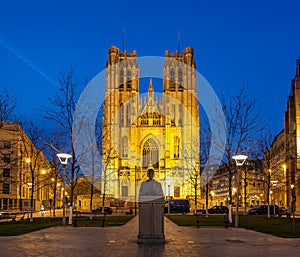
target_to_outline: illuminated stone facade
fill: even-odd
[[[30,206],[30,199],[31,191],[34,187],[33,200],[33,209],[39,209],[41,205],[47,203],[51,197],[52,192],[51,187],[51,166],[43,153],[34,146],[23,130],[20,125],[13,123],[3,123],[0,129],[0,210],[29,210]],[[34,186],[32,187],[32,180],[34,180]]]
[[[153,166],[155,173],[154,179],[162,184],[165,195],[169,195],[175,198],[185,198],[193,193],[193,187],[190,182],[191,170],[199,166],[199,148],[200,142],[199,133],[200,129],[199,120],[199,111],[196,87],[196,68],[193,49],[189,47],[184,49],[182,53],[166,51],[166,57],[164,61],[162,84],[162,93],[156,93],[154,89],[158,89],[160,83],[148,78],[148,89],[146,93],[141,93],[139,75],[140,71],[136,51],[128,52],[122,52],[113,45],[109,50],[106,68],[106,97],[104,103],[102,127],[102,157],[103,161],[102,180],[102,191],[108,196],[134,202],[136,199],[140,184],[147,179],[146,172],[148,166]]]
[[[287,104],[287,109],[285,113],[284,121],[285,129],[284,127],[285,141],[285,149],[286,157],[285,155],[286,171],[287,202],[288,206],[291,206],[292,192],[291,185],[295,185],[295,195],[298,196],[296,206],[300,207],[300,194],[300,178],[299,174],[300,164],[300,104],[300,58],[297,61],[296,75],[291,84],[291,89]]]
[[[263,169],[261,161],[247,160],[241,168],[240,185],[240,191],[239,206],[244,207],[246,202],[246,207],[247,209],[252,206],[267,203],[267,177]],[[229,185],[228,172],[225,165],[221,166],[213,178],[209,183],[209,202],[208,200],[209,207],[216,205],[228,205],[230,201],[229,196]],[[237,177],[235,174],[232,179],[232,198],[233,196],[232,203],[234,207],[236,204],[236,196],[238,184],[237,183]]]
[[[284,205],[287,207],[292,207],[292,186],[294,186],[294,196],[296,196],[295,206],[295,210],[299,212],[300,200],[300,143],[300,59],[298,59],[296,64],[296,73],[295,77],[292,81],[290,90],[290,94],[287,101],[287,105],[284,117],[284,130],[277,135],[272,144],[270,150],[265,152],[265,171],[270,174],[270,189],[273,195],[271,195],[272,201],[279,205]]]

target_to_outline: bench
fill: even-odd
[[[128,213],[126,210],[125,215],[132,215],[133,214],[133,210],[131,208]]]
[[[12,222],[16,222],[17,220],[18,215],[16,214],[15,214],[10,217]],[[24,221],[25,214],[24,212],[22,216],[19,220],[20,221]]]

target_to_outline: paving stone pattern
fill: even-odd
[[[198,228],[194,227],[180,227],[165,218],[165,227],[166,245],[141,245],[137,244],[138,227],[138,217],[136,217],[122,227],[93,227],[89,228],[75,227],[56,227],[34,232],[24,235],[12,237],[0,237],[0,256],[11,257],[25,257],[29,256],[48,257],[109,257],[133,257],[137,256],[150,257],[157,257],[164,256],[177,257],[181,256],[188,257],[204,256],[213,257],[232,257],[248,257],[270,256],[272,257],[283,256],[287,257],[292,256],[300,256],[300,239],[285,239],[264,234],[240,228],[239,229],[231,228],[227,229],[223,228],[202,227]]]

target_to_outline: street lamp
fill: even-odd
[[[275,200],[275,195],[276,191],[275,193],[276,188],[278,181],[279,180],[270,180],[271,186],[272,184],[272,190],[273,188],[274,192],[272,191],[270,191],[271,195],[273,192],[273,201],[271,196],[271,206],[273,202],[273,215],[276,215]]]
[[[238,225],[238,213],[239,203],[240,185],[240,168],[244,163],[248,157],[249,156],[243,155],[236,155],[232,157],[235,161],[238,168],[237,185],[238,183],[237,189],[236,206],[235,222],[235,226],[237,229]]]
[[[170,191],[171,181],[170,177],[166,177],[166,184],[167,188],[165,189],[167,189],[168,199],[168,215],[170,215],[170,197],[171,199],[170,195],[171,191],[170,193],[171,189]]]
[[[57,156],[59,159],[59,160],[63,167],[63,175],[62,179],[64,191],[63,194],[63,226],[67,225],[66,224],[66,217],[65,206],[66,202],[65,187],[65,182],[66,170],[66,166],[68,162],[68,159],[72,158],[72,155],[65,153],[58,153]]]
[[[294,234],[295,219],[295,204],[296,200],[295,191],[294,184],[291,184],[292,198],[292,205],[293,221],[293,232]]]

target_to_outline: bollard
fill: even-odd
[[[226,214],[224,214],[224,222],[225,228],[228,228],[228,218]]]
[[[78,212],[79,211],[76,211],[76,215],[74,220],[73,218],[73,225],[72,223],[73,227],[75,227],[77,226]]]
[[[198,219],[198,214],[196,214],[196,220],[197,228],[199,228],[200,224],[199,217]]]

